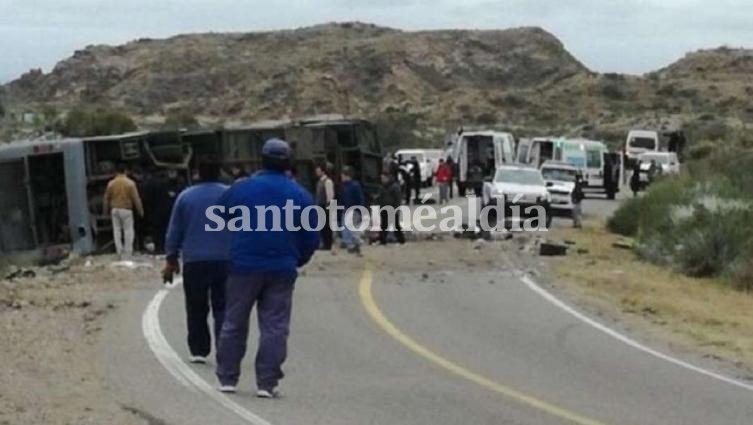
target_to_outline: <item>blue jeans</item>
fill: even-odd
[[[287,342],[292,306],[292,297],[296,278],[294,274],[266,273],[250,273],[248,274],[231,274],[227,281],[225,294],[226,302],[225,316],[221,332],[217,357],[217,375],[221,385],[237,385],[241,373],[240,366],[246,351],[250,317],[254,304],[258,302],[257,312],[260,335],[255,364],[257,389],[273,390],[284,375],[281,369],[287,354]]]
[[[352,220],[352,224],[356,227],[360,226],[361,222],[361,214],[357,211],[346,211],[345,216],[342,223],[343,229],[341,233],[342,239],[346,246],[351,249],[355,248],[360,245],[360,232],[355,232],[348,229],[348,225]]]

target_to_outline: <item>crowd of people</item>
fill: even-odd
[[[287,229],[271,232],[251,232],[207,231],[214,225],[205,211],[212,206],[224,206],[227,212],[233,207],[244,206],[250,210],[272,207],[283,208],[290,200],[295,205],[293,221],[300,223],[303,209],[316,205],[327,209],[336,199],[346,212],[339,220],[358,225],[363,219],[355,206],[366,206],[368,200],[352,166],[343,167],[336,185],[331,164],[322,164],[316,167],[316,186],[313,194],[296,182],[296,174],[291,165],[292,151],[285,141],[273,138],[264,144],[262,152],[262,170],[249,176],[242,167],[234,167],[226,174],[215,160],[205,159],[198,161],[195,185],[185,188],[174,172],[166,172],[147,179],[134,172],[129,178],[127,166],[118,165],[116,175],[108,184],[103,197],[103,207],[111,217],[115,249],[121,260],[132,257],[138,226],[144,230],[146,244],[154,244],[149,251],[166,254],[161,276],[164,282],[172,282],[175,275],[182,272],[187,330],[188,360],[193,363],[206,364],[214,346],[216,354],[216,374],[221,392],[235,392],[239,381],[241,360],[245,357],[251,310],[257,306],[260,337],[255,362],[257,397],[275,398],[286,356],[293,293],[298,269],[310,260],[316,250],[335,251],[333,223],[326,222],[320,231]],[[405,193],[394,170],[387,169],[381,176],[381,185],[371,201],[381,206],[400,207]],[[380,231],[375,242],[384,245],[390,242],[405,243],[399,215],[393,221],[385,210],[380,217]],[[342,243],[349,253],[361,256],[362,235],[343,225]],[[440,166],[438,181],[446,202],[453,172],[448,164]],[[256,228],[258,217],[252,213],[250,227]],[[417,200],[421,189],[411,183]],[[228,212],[224,218],[229,221],[236,217]],[[210,314],[213,319],[213,333],[209,324]],[[137,220],[147,225],[137,226]]]

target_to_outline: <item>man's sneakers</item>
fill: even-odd
[[[269,399],[278,398],[279,396],[279,392],[275,389],[259,389],[256,394],[257,398]]]
[[[236,385],[222,385],[218,387],[218,390],[223,393],[236,393],[237,390]]]
[[[259,389],[256,393],[256,398],[267,399],[272,399],[277,398],[280,396],[279,392],[275,389]],[[237,385],[221,385],[218,387],[218,391],[228,394],[233,394],[237,392]]]
[[[206,364],[207,362],[207,357],[205,356],[195,356],[193,355],[189,357],[189,362],[195,364]]]

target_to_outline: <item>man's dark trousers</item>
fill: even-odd
[[[185,297],[185,306],[187,315],[188,343],[191,355],[206,357],[211,353],[211,336],[207,320],[210,310],[210,305],[214,321],[214,337],[218,341],[224,317],[225,303],[225,283],[228,273],[228,263],[224,261],[198,261],[184,264],[184,280],[183,285]]]
[[[255,303],[258,303],[257,312],[260,335],[255,364],[257,389],[273,390],[277,385],[279,380],[284,376],[281,367],[286,358],[289,329],[292,305],[292,298],[296,277],[294,273],[249,273],[247,274],[231,274],[227,281],[226,288],[227,305],[225,318],[219,342],[217,373],[221,385],[237,385],[240,375],[240,364],[246,352],[250,315]]]
[[[387,211],[381,209],[380,214],[380,233],[379,237],[381,245],[387,245],[387,237],[389,225],[389,215]],[[395,214],[394,231],[395,236],[399,244],[404,244],[406,240],[401,226],[401,215],[398,209]]]

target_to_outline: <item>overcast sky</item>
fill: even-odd
[[[568,50],[589,67],[598,71],[642,73],[662,67],[683,56],[685,52],[700,48],[727,45],[734,47],[753,47],[753,0],[321,0],[315,1],[265,0],[0,0],[0,82],[10,81],[29,69],[41,67],[47,72],[58,61],[89,44],[119,44],[140,37],[166,37],[175,34],[193,32],[251,31],[292,28],[334,21],[362,21],[403,29],[438,29],[442,28],[497,29],[521,26],[541,26],[561,39]]]

